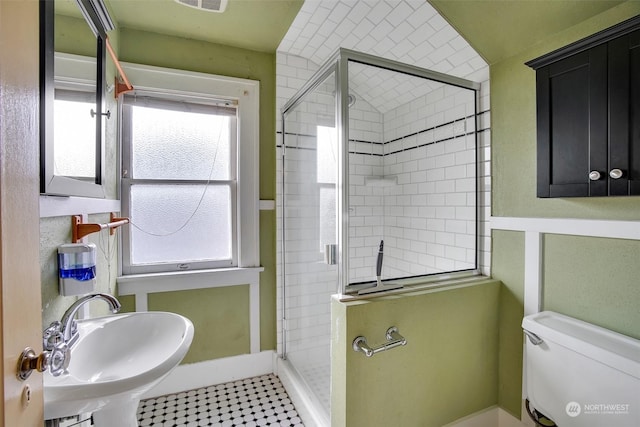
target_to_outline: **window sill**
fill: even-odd
[[[209,270],[203,270],[179,272],[142,274],[122,276],[117,278],[118,290],[118,295],[130,295],[202,289],[257,283],[260,272],[264,271],[264,267],[252,267],[248,268],[233,268]]]

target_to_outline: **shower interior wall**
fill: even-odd
[[[476,152],[474,108],[474,97],[472,91],[448,85],[444,85],[433,91],[383,113],[377,111],[365,102],[358,100],[349,111],[350,162],[349,225],[349,277],[351,283],[374,280],[379,241],[385,239],[383,278],[395,278],[462,270],[474,269],[476,256]]]

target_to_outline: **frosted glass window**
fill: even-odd
[[[317,156],[316,161],[317,181],[320,185],[319,192],[319,233],[320,251],[324,251],[325,245],[337,243],[336,228],[336,192],[335,188],[337,169],[337,135],[335,127],[317,126]]]
[[[228,180],[231,176],[232,158],[230,154],[230,117],[199,112],[179,111],[139,106],[132,106],[132,127],[131,131],[133,148],[132,168],[133,178],[174,179],[205,179]]]
[[[179,185],[132,185],[131,190],[131,215],[145,232],[133,227],[132,232],[132,242],[131,261],[135,264],[142,264],[171,262],[186,263],[196,260],[230,260],[232,253],[231,191],[229,186]]]
[[[91,116],[91,110],[96,108],[95,103],[90,100],[91,94],[86,94],[78,91],[78,96],[67,96],[57,90],[54,102],[54,138],[55,142],[54,161],[54,175],[63,176],[68,176],[81,179],[95,180],[96,174],[95,168],[96,164],[96,119]],[[71,91],[66,94],[73,94]]]

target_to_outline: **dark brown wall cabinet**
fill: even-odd
[[[640,195],[640,15],[585,39],[526,63],[536,71],[537,117],[537,197],[562,197]]]

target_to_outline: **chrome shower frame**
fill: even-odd
[[[339,48],[281,109],[282,127],[282,151],[286,153],[285,134],[285,114],[303,101],[304,97],[316,88],[335,71],[336,99],[336,127],[338,135],[337,181],[337,218],[336,222],[338,241],[337,255],[338,265],[338,282],[336,286],[336,294],[344,294],[348,285],[349,265],[349,237],[348,233],[349,215],[349,104],[349,88],[348,69],[350,61],[435,81],[474,91],[475,105],[476,175],[476,269],[471,271],[444,273],[438,276],[439,279],[481,274],[480,270],[479,195],[479,186],[478,165],[480,160],[479,139],[479,94],[481,85],[476,82],[392,60],[347,49]],[[281,265],[282,357],[286,359],[286,264],[283,259]],[[285,223],[286,215],[283,208],[281,230],[282,243],[281,254],[286,254]],[[285,203],[284,180],[283,179],[282,204],[284,209]],[[408,278],[407,282],[416,281]]]

